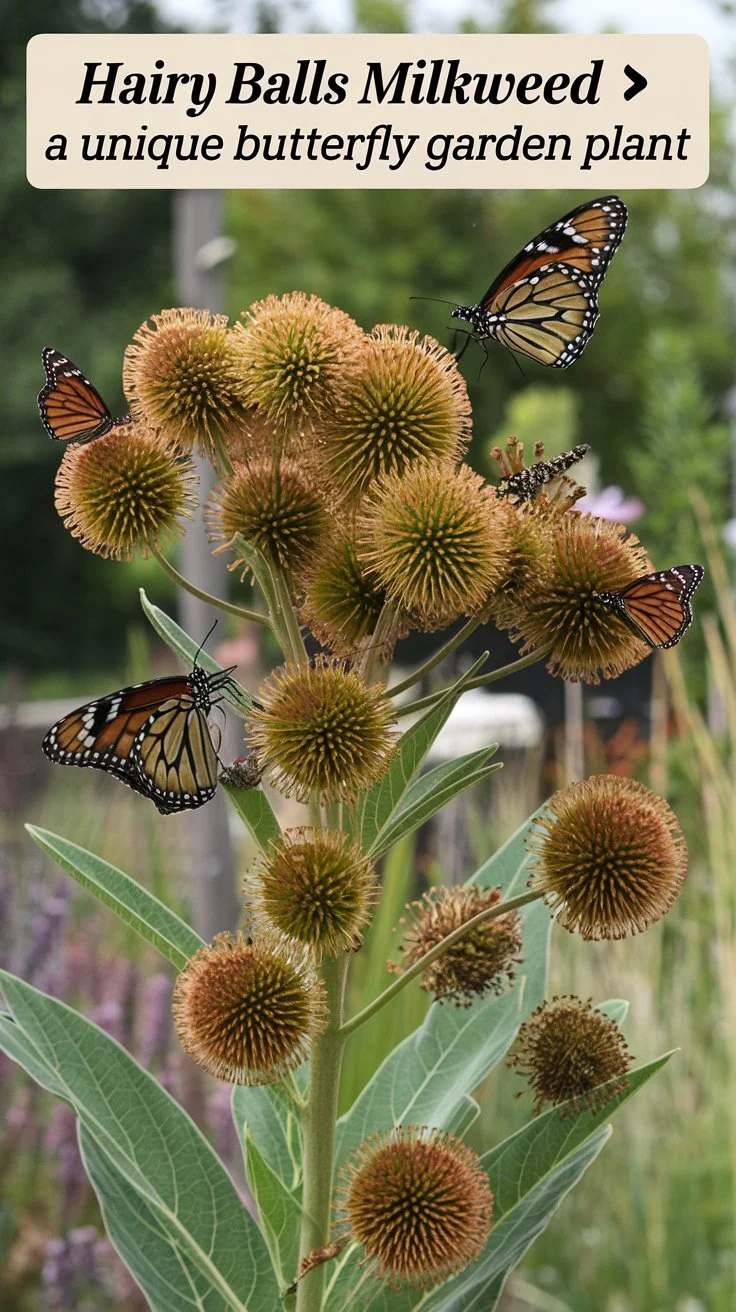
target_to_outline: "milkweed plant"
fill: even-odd
[[[382,895],[381,863],[387,852],[450,801],[499,770],[493,744],[425,771],[428,751],[465,689],[485,687],[538,660],[556,677],[596,683],[641,662],[651,648],[599,594],[618,592],[651,567],[643,547],[625,527],[576,510],[582,490],[567,473],[553,482],[522,478],[518,497],[508,495],[509,479],[532,465],[515,439],[496,452],[502,481],[494,486],[463,462],[471,435],[471,403],[455,358],[435,341],[399,325],[380,325],[367,334],[344,312],[297,291],[254,304],[235,325],[203,310],[167,309],[140,327],[125,355],[123,378],[132,418],[89,441],[66,444],[56,481],[56,506],[66,527],[86,549],[121,561],[143,551],[187,587],[162,550],[191,515],[198,494],[193,452],[211,461],[217,482],[203,509],[213,550],[227,560],[250,606],[210,599],[238,623],[261,626],[280,649],[280,662],[258,688],[246,689],[229,676],[217,684],[243,728],[242,756],[222,770],[219,784],[252,836],[256,856],[242,877],[243,917],[208,943],[132,877],[62,837],[30,827],[40,846],[173,963],[175,1029],[187,1058],[232,1089],[232,1109],[246,1164],[247,1202],[199,1128],[161,1085],[109,1036],[73,1009],[3,972],[2,1047],[41,1085],[70,1104],[78,1117],[80,1150],[111,1240],[154,1309],[323,1312],[450,1312],[495,1306],[508,1275],[610,1137],[609,1119],[668,1059],[651,1055],[636,1067],[621,1031],[626,1004],[545,995],[548,930],[553,920],[591,943],[639,934],[669,912],[683,885],[688,860],[680,825],[665,800],[631,779],[604,774],[565,786],[459,886],[436,887],[407,907],[384,988],[358,1014],[345,1014],[346,980]],[[375,1070],[352,1106],[338,1118],[341,1066],[368,1021],[418,986],[432,999],[425,1019]],[[478,1153],[463,1140],[479,1111],[473,1092],[504,1061],[526,1085],[530,1119],[518,1132]],[[514,663],[490,670],[487,653],[453,682],[433,686],[426,678],[489,618],[521,645]],[[220,669],[177,624],[143,596],[146,617],[188,668]],[[407,677],[391,679],[393,648],[409,632],[440,633],[434,655]],[[304,805],[303,824],[282,830],[265,786]]]

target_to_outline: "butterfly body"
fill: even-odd
[[[511,497],[515,502],[531,501],[543,486],[567,471],[572,465],[584,458],[590,448],[588,444],[579,444],[572,449],[546,461],[540,461],[501,480],[498,487],[498,495]]]
[[[189,675],[156,679],[122,689],[74,710],[50,729],[42,743],[43,752],[52,762],[104,770],[154,802],[162,815],[199,807],[214,796],[217,784],[217,758],[207,722],[208,714],[230,672],[224,671],[211,675],[196,665]]]
[[[545,365],[565,369],[581,354],[591,337],[599,317],[597,293],[609,265],[623,237],[628,219],[625,205],[617,196],[604,196],[579,206],[537,235],[502,270],[478,304],[453,309],[452,316],[466,320],[474,329],[473,338],[481,343],[490,338]]]
[[[596,594],[598,601],[615,610],[634,632],[652,647],[666,650],[676,645],[692,622],[691,598],[704,576],[704,568],[698,564],[685,564],[645,575],[635,580],[620,592]]]
[[[131,415],[116,419],[97,390],[76,365],[61,353],[47,346],[41,354],[46,377],[45,385],[38,394],[39,413],[46,432],[52,439],[83,444],[102,436],[114,428],[131,423]]]

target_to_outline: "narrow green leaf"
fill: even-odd
[[[415,779],[409,786],[400,804],[370,849],[370,854],[374,859],[379,857],[403,837],[413,832],[449,802],[476,784],[502,768],[502,763],[486,765],[492,755],[499,749],[495,744],[439,766]]]
[[[182,1245],[175,1243],[156,1209],[146,1203],[83,1125],[78,1123],[79,1145],[83,1164],[98,1198],[106,1232],[120,1257],[144,1293],[152,1312],[229,1312],[236,1304],[213,1289]]]
[[[545,812],[546,802],[526,820],[518,828],[500,848],[485,861],[467,882],[471,884],[478,884],[482,887],[499,887],[506,897],[514,896],[524,891],[532,862],[532,858],[527,846],[527,839],[533,831],[535,819]]]
[[[63,1003],[46,995],[6,972],[0,971],[0,982],[10,1014],[54,1073],[54,1093],[63,1084],[65,1095],[87,1131],[143,1209],[150,1209],[166,1232],[169,1244],[197,1269],[211,1295],[236,1312],[273,1312],[278,1305],[277,1288],[268,1252],[261,1233],[242,1204],[226,1169],[195,1124],[162,1087],[110,1036]],[[202,1307],[219,1305],[202,1301]]]
[[[187,665],[191,669],[196,655],[198,665],[211,673],[221,672],[223,668],[193,639],[172,619],[161,609],[149,601],[144,589],[139,588],[142,608],[152,626],[162,639]],[[221,690],[223,697],[241,717],[245,717],[249,714],[253,704],[253,696],[231,677]]]
[[[482,1113],[479,1103],[472,1097],[464,1094],[455,1107],[444,1128],[449,1132],[460,1138],[464,1138],[470,1128]]]
[[[252,543],[248,542],[239,532],[233,536],[230,544],[251,571],[266,602],[273,626],[274,633],[283,651],[288,651],[290,646],[288,625],[284,616],[280,597],[270,565],[263,553]]]
[[[293,1102],[283,1082],[266,1086],[237,1086],[233,1089],[232,1110],[234,1123],[245,1154],[245,1138],[246,1130],[250,1133],[262,1157],[274,1173],[298,1200],[301,1196],[302,1172],[302,1159],[300,1129]],[[304,1064],[292,1076],[301,1092],[306,1088],[308,1066]]]
[[[58,1096],[64,1097],[66,1092],[63,1083],[58,1080],[54,1071],[35,1048],[24,1032],[7,1013],[0,1013],[0,1048],[32,1078],[38,1083]]]
[[[587,1110],[570,1116],[569,1105],[542,1114],[482,1157],[481,1165],[488,1171],[494,1196],[494,1221],[489,1240],[482,1256],[456,1278],[415,1304],[425,1312],[487,1312],[495,1305],[488,1297],[491,1288],[499,1295],[505,1279],[537,1237],[545,1229],[557,1207],[605,1143],[611,1131],[605,1124],[613,1113],[630,1098],[671,1058],[671,1052],[630,1073],[625,1091],[615,1094],[596,1115]]]
[[[257,1207],[258,1215],[279,1285],[283,1289],[287,1288],[296,1277],[299,1265],[300,1230],[302,1209],[295,1196],[284,1184],[260,1154],[251,1134],[246,1127],[245,1138],[245,1156],[247,1181]]]
[[[618,1026],[623,1025],[629,1010],[629,1002],[622,999],[613,999],[597,1004],[598,1009],[615,1021]]]
[[[486,652],[456,683],[448,688],[439,702],[427,712],[401,736],[390,770],[375,786],[360,798],[352,818],[352,832],[366,851],[373,848],[381,836],[381,832],[391,819],[402,800],[413,777],[420,767],[432,743],[439,733],[468,682],[488,659]]]
[[[203,946],[203,940],[182,920],[159,900],[128,875],[75,843],[35,826],[25,825],[29,834],[37,844],[84,887],[110,908],[125,922],[151,943],[180,970],[192,955]]]
[[[522,1019],[541,1002],[545,992],[547,951],[550,920],[545,904],[536,901],[522,909],[523,961],[513,986],[499,997],[489,993],[466,1009],[433,1004],[422,1026],[391,1052],[338,1125],[337,1161],[341,1162],[368,1134],[400,1124],[423,1124],[463,1132],[463,1122],[469,1115],[472,1092],[507,1053]],[[327,1312],[367,1312],[384,1308],[383,1295],[371,1281],[367,1284],[356,1253],[345,1253],[331,1279]],[[390,1296],[391,1312],[399,1312],[414,1306]],[[494,885],[493,870],[487,866],[486,875]]]
[[[239,788],[229,783],[222,783],[223,788],[244,823],[260,848],[265,851],[272,840],[278,840],[281,835],[281,829],[277,818],[262,787],[250,788]]]
[[[525,909],[524,926],[525,955],[529,944],[529,967],[522,967],[514,986],[499,996],[490,992],[467,1008],[434,1004],[421,1027],[402,1042],[388,1056],[338,1125],[337,1162],[342,1162],[370,1134],[400,1124],[418,1124],[445,1127],[466,1095],[471,1094],[508,1051],[527,1008],[524,986],[528,969],[540,974],[536,958],[544,959],[548,922],[546,909],[535,903]]]
[[[563,1200],[603,1149],[611,1134],[611,1127],[604,1127],[581,1144],[568,1155],[550,1176],[544,1178],[519,1202],[512,1217],[494,1221],[489,1244],[481,1257],[460,1275],[414,1305],[416,1311],[429,1312],[493,1312],[510,1271],[516,1267],[532,1243],[546,1227]]]

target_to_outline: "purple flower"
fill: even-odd
[[[589,494],[575,503],[575,509],[600,518],[627,524],[638,518],[646,508],[643,502],[635,497],[626,497],[620,487],[611,485],[594,494]]]
[[[149,1069],[155,1064],[162,1062],[166,1054],[171,1027],[171,1007],[172,985],[169,976],[163,973],[158,973],[149,978],[144,986],[141,1004],[143,1018],[139,1044],[139,1059],[142,1065]]]

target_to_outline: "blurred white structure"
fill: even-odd
[[[471,689],[460,698],[430,749],[427,760],[432,763],[443,762],[496,743],[502,748],[529,750],[538,747],[542,739],[545,723],[534,701],[523,694],[505,693],[491,693],[478,689]]]

